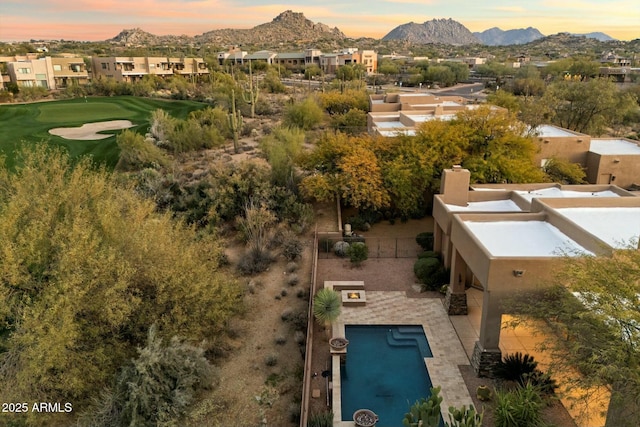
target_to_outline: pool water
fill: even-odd
[[[432,384],[424,361],[424,357],[432,357],[432,353],[421,325],[345,325],[345,334],[349,342],[345,364],[341,366],[341,404],[343,421],[352,421],[352,415],[356,410],[365,408],[373,411],[380,417],[376,427],[400,427],[405,414],[417,399],[429,397]]]

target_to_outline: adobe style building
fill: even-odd
[[[585,169],[587,181],[592,184],[614,184],[619,187],[627,188],[640,183],[640,147],[637,141],[623,138],[593,138],[588,135],[550,125],[543,125],[536,128],[536,136],[534,140],[538,146],[538,152],[536,156],[536,163],[542,167],[550,158],[555,157],[579,164]]]
[[[418,126],[423,122],[436,119],[443,120],[448,120],[455,117],[458,112],[468,109],[477,108],[477,105],[468,105],[465,98],[458,96],[438,96],[428,93],[411,92],[413,93],[391,93],[370,95],[369,112],[367,116],[367,127],[370,134],[388,137],[393,137],[399,134],[414,135]]]
[[[176,75],[181,75],[187,77],[208,75],[209,71],[206,62],[201,58],[182,58],[160,57],[92,57],[92,68],[93,78],[105,77],[112,78],[119,82],[133,82],[141,80],[146,75],[157,75],[161,77]]]
[[[640,198],[614,185],[565,186],[554,184],[540,184],[482,185],[470,187],[468,170],[456,166],[443,172],[441,194],[434,196],[434,249],[442,254],[446,266],[451,269],[450,284],[444,304],[450,315],[467,315],[466,287],[473,286],[483,291],[482,313],[479,338],[474,347],[471,363],[479,376],[489,376],[494,365],[501,360],[500,339],[502,315],[506,313],[501,301],[516,292],[540,289],[550,279],[554,267],[559,265],[563,256],[576,256],[586,254],[608,257],[615,248],[623,248],[632,242],[636,244],[640,233]]]
[[[64,88],[73,85],[83,85],[89,82],[89,74],[84,61],[82,58],[72,56],[56,57],[46,57],[38,58],[36,54],[29,54],[24,56],[0,57],[1,68],[6,68],[6,75],[1,76],[5,84],[0,84],[0,88],[4,86],[9,82],[13,82],[20,87],[41,87],[54,90]]]

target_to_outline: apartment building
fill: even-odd
[[[43,58],[26,60],[15,62],[7,62],[7,68],[8,74],[11,80],[19,87],[41,87],[47,89],[56,89],[53,68],[52,57],[45,57]]]
[[[377,72],[377,53],[371,50],[366,50],[360,51],[356,48],[349,48],[338,52],[326,54],[322,54],[319,59],[320,68],[327,74],[334,74],[340,66],[361,64],[368,75]]]
[[[146,75],[157,75],[163,77],[175,75],[190,76],[196,76],[207,75],[209,72],[207,65],[202,58],[183,58],[161,57],[92,57],[92,72],[94,78],[105,77],[109,77],[121,82],[134,82],[140,80]]]
[[[65,55],[58,57],[39,57],[36,53],[18,56],[8,56],[0,57],[0,71],[1,77],[0,88],[6,87],[6,83],[13,82],[20,87],[41,87],[49,89],[61,89],[74,84],[86,84],[89,80],[89,75],[84,59],[70,55]]]
[[[82,58],[74,57],[68,56],[70,57],[55,57],[51,58],[52,64],[54,81],[56,88],[60,89],[74,85],[83,85],[89,83],[89,74],[85,63]]]

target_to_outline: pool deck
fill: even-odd
[[[458,367],[460,365],[469,365],[469,359],[456,333],[440,299],[418,298],[407,298],[405,291],[366,291],[366,304],[361,306],[343,306],[339,319],[332,326],[332,336],[345,336],[345,324],[358,325],[422,325],[434,357],[424,359],[433,385],[442,387],[440,395],[443,399],[441,406],[444,420],[449,406],[473,405],[473,402]],[[342,421],[341,400],[340,354],[332,355],[332,396],[335,427],[353,427],[353,421]]]

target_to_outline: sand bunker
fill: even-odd
[[[75,140],[96,140],[108,138],[113,135],[107,134],[102,134],[96,133],[102,131],[117,130],[126,129],[134,126],[132,122],[128,120],[114,120],[112,121],[108,121],[84,124],[79,127],[71,127],[50,129],[49,133],[66,139]]]

